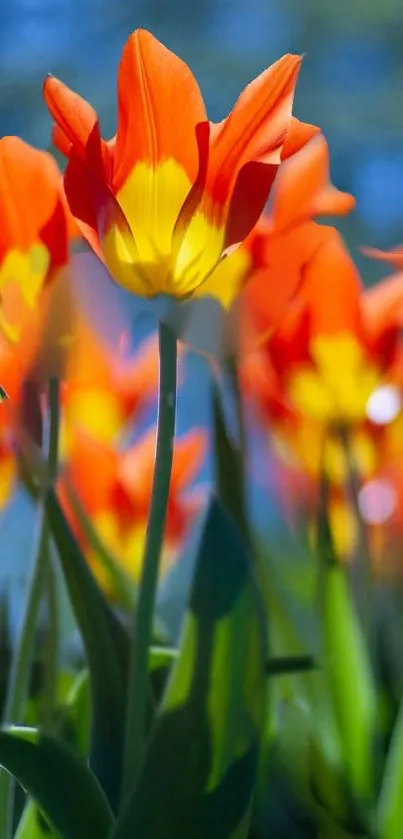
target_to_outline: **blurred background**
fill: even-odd
[[[340,225],[352,250],[362,243],[385,247],[403,242],[403,62],[401,48],[403,36],[403,4],[398,0],[340,0],[336,3],[311,0],[178,0],[60,0],[15,0],[2,6],[0,26],[0,134],[17,134],[44,148],[49,143],[49,119],[41,99],[42,79],[50,71],[85,96],[98,110],[105,135],[114,133],[116,71],[124,41],[135,27],[146,27],[188,62],[199,80],[211,118],[218,121],[228,112],[240,89],[266,66],[287,51],[306,53],[297,93],[296,112],[302,119],[320,124],[330,143],[333,179],[339,188],[353,192],[358,200],[355,214]],[[379,275],[380,267],[363,259],[358,253],[357,259],[368,283]]]
[[[338,187],[356,195],[357,208],[350,217],[337,222],[368,284],[385,273],[383,265],[363,258],[358,249],[361,244],[387,248],[403,242],[403,6],[400,0],[340,0],[336,3],[311,0],[143,0],[15,0],[2,6],[0,21],[0,134],[17,134],[41,148],[49,147],[50,120],[40,93],[45,73],[52,72],[92,103],[99,113],[104,136],[113,135],[116,123],[116,73],[123,45],[133,28],[146,27],[188,63],[199,81],[211,119],[219,121],[230,109],[241,89],[270,63],[288,51],[306,54],[298,84],[295,112],[302,120],[321,125],[330,145],[332,179]],[[18,580],[17,593],[24,578],[24,562],[31,537],[29,529],[21,526],[21,500],[6,511],[2,530],[3,546],[12,546],[10,560],[0,562],[0,579]],[[183,387],[179,408],[179,431],[206,420],[206,369],[202,358],[191,358],[191,378],[199,387]],[[257,488],[256,506],[265,522],[268,517],[267,501]],[[19,604],[18,592],[14,600],[17,615]],[[271,507],[271,524],[277,512]]]

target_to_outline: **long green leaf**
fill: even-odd
[[[265,684],[265,637],[262,607],[249,561],[237,530],[217,501],[213,500],[207,512],[181,644],[149,744],[138,784],[112,835],[114,839],[131,839],[134,835],[146,839],[207,839],[228,839],[247,835],[248,815],[256,778],[264,706]]]
[[[97,781],[85,764],[67,747],[61,742],[47,735],[21,728],[11,728],[0,732],[0,764],[12,774],[29,794],[33,797],[45,816],[56,835],[65,839],[107,839],[113,823],[113,817],[106,799]]]
[[[59,714],[58,734],[64,739],[83,757],[87,756],[90,740],[90,721],[91,715],[88,671],[84,671],[76,677]],[[15,839],[54,839],[54,834],[35,803],[29,799],[26,804],[19,823]]]
[[[374,678],[364,634],[354,606],[345,568],[340,565],[335,554],[325,504],[320,514],[318,551],[322,562],[321,577],[321,590],[324,643],[324,665],[327,675],[330,694],[341,743],[346,771],[352,794],[362,803],[368,803],[372,800],[374,781],[374,750],[377,707],[377,698]]]
[[[110,801],[112,808],[116,809],[120,794],[121,771],[127,671],[129,650],[129,639],[123,627],[113,613],[96,583],[66,521],[56,495],[51,490],[46,501],[47,513],[75,615],[84,643],[90,674],[93,709],[93,744],[91,756],[91,765]]]
[[[240,442],[238,449],[230,435],[223,407],[223,400],[218,388],[216,387],[213,400],[213,419],[216,467],[217,471],[217,486],[218,496],[221,502],[234,518],[245,537],[249,538],[245,504],[245,493],[242,452],[240,448]],[[238,393],[235,398],[240,398]]]
[[[401,834],[403,822],[403,699],[402,699],[387,757],[382,784],[377,806],[376,818],[377,826],[377,836],[381,839],[394,839]]]
[[[46,820],[33,800],[30,798],[25,807],[19,823],[15,839],[57,839],[57,835]]]

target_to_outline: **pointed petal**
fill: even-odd
[[[101,241],[107,225],[112,223],[111,218],[113,213],[115,218],[121,219],[123,214],[105,182],[101,181],[78,155],[73,153],[70,158],[64,175],[64,186],[70,209],[83,236],[100,260],[105,262]]]
[[[312,139],[316,135],[320,133],[320,128],[314,125],[302,122],[292,115],[286,138],[281,153],[281,159],[284,161],[296,153]]]
[[[0,260],[11,248],[27,251],[31,246],[39,241],[42,228],[49,222],[60,200],[60,173],[56,163],[50,154],[33,148],[17,137],[3,137],[0,141],[0,201],[1,215],[0,238]]]
[[[209,152],[210,124],[206,121],[197,125],[195,131],[198,150],[198,169],[196,177],[192,186],[181,208],[174,227],[172,238],[172,254],[173,262],[177,258],[183,239],[194,215],[200,205],[205,188],[208,166]]]
[[[46,104],[58,128],[56,134],[63,142],[67,141],[73,145],[76,151],[84,157],[87,141],[95,126],[99,127],[97,113],[83,98],[69,88],[57,78],[50,75],[44,81],[43,91]]]
[[[310,218],[323,214],[343,215],[351,211],[355,203],[353,196],[338,190],[329,182],[329,155],[327,143],[323,135],[317,135],[281,166],[274,187],[272,213],[273,224],[277,230],[286,228],[304,218]]]
[[[373,337],[377,337],[391,329],[403,326],[403,274],[399,274],[391,276],[364,292],[363,299],[363,305],[367,327]]]
[[[401,245],[389,251],[384,251],[370,247],[362,247],[361,249],[362,253],[371,258],[389,263],[399,269],[403,267],[403,246]]]
[[[270,235],[270,229],[265,218],[253,232],[245,245],[249,250],[255,268],[246,284],[242,294],[244,310],[244,334],[243,339],[246,346],[252,345],[277,328],[283,329],[282,322],[296,293],[303,292],[307,268],[318,249],[329,236],[328,229],[311,221],[301,224],[281,235]],[[288,332],[285,340],[290,341]]]
[[[230,114],[223,122],[213,127],[207,188],[213,201],[221,205],[227,205],[239,173],[245,163],[260,162],[278,165],[290,120],[294,90],[300,64],[299,56],[287,55],[270,67],[245,88]]]
[[[56,139],[59,137],[62,143],[70,142],[77,152],[84,157],[87,141],[95,126],[99,128],[97,115],[95,111],[85,100],[57,78],[50,75],[44,81],[43,90],[44,98],[48,108],[57,126]]]
[[[53,132],[53,139],[57,148],[65,154],[70,154],[71,149],[88,164],[101,179],[110,180],[112,169],[112,156],[109,144],[101,139],[98,117],[94,109],[80,96],[55,77],[49,76],[45,79],[43,90],[45,101],[57,127]]]
[[[236,181],[228,209],[225,234],[225,250],[243,242],[257,223],[263,211],[269,194],[278,171],[278,165],[255,162],[251,162],[244,165]]]
[[[361,337],[363,328],[361,302],[362,284],[357,270],[341,237],[334,228],[329,227],[327,237],[315,253],[313,258],[306,267],[304,282],[304,298],[307,302],[310,318],[310,328],[312,337],[319,335],[335,335],[348,332]]]
[[[118,124],[116,148],[116,170],[114,182],[115,191],[119,191],[136,164],[141,161],[154,166],[161,160],[173,158],[182,166],[191,182],[197,177],[198,157],[195,130],[196,124],[206,119],[203,100],[195,78],[185,63],[166,48],[147,31],[137,30],[129,38],[124,48],[118,74]]]

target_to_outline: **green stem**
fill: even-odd
[[[2,722],[18,724],[23,722],[31,672],[38,615],[46,572],[49,531],[45,507],[46,487],[41,487],[38,494],[38,509],[37,536],[27,589],[27,594],[18,641],[13,655]],[[59,386],[57,380],[51,380],[49,384],[49,421],[48,466],[50,479],[54,481],[57,471],[59,415]],[[0,839],[12,839],[15,782],[3,769],[0,773]]]
[[[151,640],[155,600],[168,502],[172,465],[175,428],[177,385],[177,348],[176,339],[167,327],[161,323],[159,327],[159,361],[160,367],[156,454],[149,515],[141,577],[136,608],[134,613],[133,634],[129,674],[124,763],[123,770],[123,804],[134,790],[144,753],[146,721],[146,708],[148,688],[148,653]]]
[[[67,489],[68,500],[71,505],[74,514],[89,544],[94,551],[101,565],[106,571],[115,590],[119,602],[130,614],[133,610],[135,598],[135,588],[127,573],[121,568],[118,561],[106,547],[103,541],[83,507],[79,498],[72,485],[68,484]]]
[[[246,546],[252,556],[252,541],[247,512],[246,472],[245,468],[246,458],[246,447],[244,414],[241,394],[238,377],[237,359],[226,360],[225,369],[225,381],[231,390],[227,397],[216,382],[213,398],[213,419],[214,425],[215,459],[217,471],[217,490],[220,501],[232,516],[242,534]],[[226,398],[230,399],[235,421],[235,439],[231,436],[228,426],[224,404]]]
[[[24,721],[25,708],[34,650],[35,633],[44,577],[45,546],[48,538],[48,531],[44,500],[39,501],[38,518],[38,533],[35,547],[21,627],[18,641],[14,654],[10,673],[3,717],[3,723],[20,723]],[[12,832],[14,801],[14,779],[2,769],[0,775],[0,839],[10,839]]]
[[[357,525],[357,542],[354,560],[350,568],[350,575],[355,602],[360,619],[368,640],[372,643],[371,598],[371,555],[367,527],[363,518],[359,502],[360,480],[351,445],[350,435],[346,429],[340,429],[339,435],[346,457],[348,470],[347,487],[350,501]]]
[[[48,464],[50,481],[53,485],[57,479],[58,463],[59,441],[60,413],[60,384],[58,378],[51,378],[49,382],[48,398],[49,408],[49,428],[48,451]]]
[[[46,546],[46,572],[45,581],[48,610],[47,611],[47,629],[45,646],[43,693],[41,712],[41,722],[44,727],[49,728],[52,724],[54,714],[57,703],[57,686],[58,676],[59,640],[58,595],[54,569],[52,565],[49,539]]]

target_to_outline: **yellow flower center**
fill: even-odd
[[[173,159],[162,161],[154,168],[145,163],[138,163],[116,197],[129,226],[124,230],[114,223],[105,233],[102,243],[105,259],[112,276],[123,286],[142,297],[152,297],[158,294],[166,294],[180,298],[192,294],[203,282],[218,262],[222,253],[224,234],[222,229],[211,224],[201,210],[196,211],[181,234],[175,233],[175,226],[182,206],[191,188],[190,182],[185,172]]]

